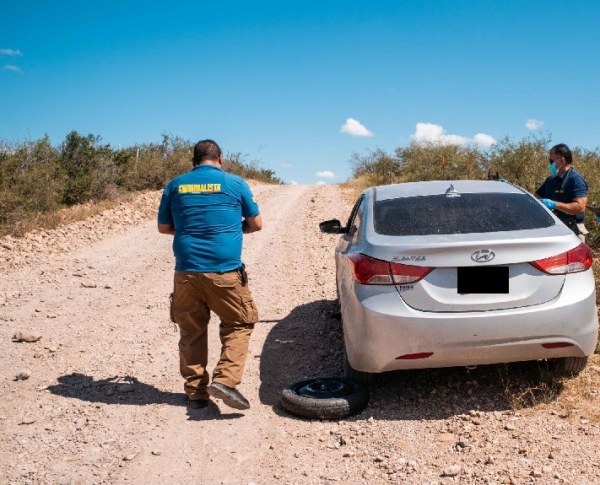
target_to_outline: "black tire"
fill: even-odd
[[[336,291],[335,308],[333,316],[337,319],[340,320],[342,319],[341,312],[341,303],[339,295],[338,283],[337,274],[336,276]]]
[[[557,377],[572,377],[577,375],[587,366],[588,357],[565,357],[561,358],[557,358],[552,361],[553,366],[552,370]]]
[[[304,418],[315,419],[342,419],[359,412],[367,406],[369,398],[368,390],[362,386],[348,379],[335,377],[333,378],[316,378],[299,381],[292,384],[283,390],[281,400],[282,407],[290,413]]]
[[[367,372],[359,371],[351,367],[348,360],[344,349],[344,363],[345,375],[347,378],[359,383],[370,387],[376,383],[379,377],[379,374],[371,373]]]
[[[369,387],[375,384],[378,380],[380,375],[376,374],[357,370],[351,367],[347,355],[345,339],[344,340],[344,371],[347,378],[364,385]]]

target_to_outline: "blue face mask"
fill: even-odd
[[[552,175],[556,175],[558,172],[558,170],[554,163],[550,163],[549,161],[548,166],[549,170]]]

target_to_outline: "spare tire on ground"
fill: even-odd
[[[363,410],[368,403],[369,395],[367,388],[347,378],[329,377],[302,380],[294,383],[282,391],[281,406],[290,413],[301,417],[313,419],[342,419]]]

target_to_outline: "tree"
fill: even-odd
[[[60,164],[63,173],[67,178],[63,194],[63,203],[70,205],[85,202],[93,198],[98,199],[108,198],[115,189],[118,171],[113,159],[112,151],[109,145],[99,145],[101,137],[90,134],[84,136],[80,135],[75,131],[71,131],[67,136],[61,147]]]
[[[354,177],[365,177],[369,180],[369,185],[378,185],[396,183],[402,172],[401,162],[378,147],[375,151],[370,151],[365,155],[361,155],[357,153],[352,154],[351,164]]]
[[[550,139],[533,137],[525,138],[515,143],[506,136],[492,147],[486,159],[486,169],[491,169],[498,172],[500,177],[531,192],[535,191],[542,183],[548,174],[547,164]]]
[[[476,179],[483,178],[484,155],[474,147],[447,144],[431,143],[413,143],[408,146],[396,149],[396,154],[402,165],[402,181]]]

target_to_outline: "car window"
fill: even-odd
[[[349,233],[352,237],[351,242],[352,245],[356,245],[359,243],[361,231],[361,226],[363,218],[364,207],[364,203],[361,203],[358,207],[354,219],[353,218],[351,229]]]
[[[352,236],[356,230],[358,226],[355,222],[356,217],[361,205],[364,198],[365,197],[361,195],[355,204],[350,215],[349,219],[346,227],[348,228],[348,234]]]
[[[374,205],[374,227],[376,232],[383,235],[416,235],[482,233],[542,228],[554,225],[554,219],[534,198],[526,194],[486,193],[470,193],[457,196],[439,195],[408,197],[377,201]]]

